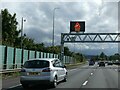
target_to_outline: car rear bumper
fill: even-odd
[[[50,84],[52,81],[50,77],[49,76],[41,77],[31,77],[25,76],[21,76],[20,79],[21,84]]]
[[[23,84],[48,84],[52,83],[48,80],[23,80],[25,81],[20,81],[22,85]]]

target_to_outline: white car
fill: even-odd
[[[24,64],[22,70],[21,68],[21,72],[20,81],[23,87],[23,88],[27,88],[30,86],[28,85],[37,84],[48,84],[55,88],[56,87],[58,82],[62,80],[67,81],[67,73],[66,66],[62,64],[60,60],[56,58],[34,58],[36,59],[31,59],[26,61]]]

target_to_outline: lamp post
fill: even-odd
[[[54,8],[53,11],[53,34],[52,45],[54,48],[54,26],[55,14],[55,10],[60,9],[58,8]]]
[[[24,20],[22,16],[21,27],[21,48],[22,50],[23,38],[22,40],[23,32],[23,22],[27,21],[25,19]]]

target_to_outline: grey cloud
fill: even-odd
[[[35,40],[35,42],[39,42],[39,43],[43,42],[44,43],[48,43],[49,42],[50,43],[52,39],[52,35],[49,34],[51,33],[47,32],[45,34],[45,32],[37,28],[33,28],[29,29],[29,31],[27,32],[27,36]]]
[[[34,39],[37,43],[43,42],[48,45],[49,44],[51,45],[52,38],[52,34],[53,26],[52,28],[53,22],[52,23],[53,17],[53,10],[55,7],[59,7],[61,9],[56,10],[55,15],[55,44],[58,45],[60,44],[61,37],[61,33],[65,32],[68,33],[69,33],[70,24],[69,26],[71,20],[85,20],[86,22],[86,32],[91,32],[89,33],[98,32],[115,32],[117,28],[117,18],[118,20],[117,13],[117,3],[104,3],[104,5],[102,9],[100,17],[97,13],[98,13],[98,9],[99,7],[93,2],[78,2],[80,3],[72,2],[63,2],[59,3],[55,2],[31,2],[23,2],[25,3],[20,3],[10,4],[10,5],[6,4],[7,6],[4,5],[4,7],[8,7],[12,12],[16,12],[19,17],[25,17],[27,20],[24,27],[24,31],[27,35],[29,37]],[[108,50],[112,53],[115,50],[109,50],[110,49],[106,47],[104,50],[107,52],[108,52]],[[87,51],[90,53],[92,51],[90,50],[86,50],[83,46],[83,52],[87,53]],[[13,9],[14,5],[17,5],[16,9],[17,10]],[[98,45],[94,45],[92,46],[97,47],[100,45],[96,44]],[[99,53],[100,50],[93,50]],[[105,23],[107,19],[109,23]],[[113,45],[114,49],[116,48],[118,48]],[[72,50],[74,49],[68,45]],[[108,44],[108,47],[110,47],[110,44]],[[11,4],[13,7],[11,9]],[[91,44],[89,44],[89,48]],[[79,48],[78,51],[80,50]]]

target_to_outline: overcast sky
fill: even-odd
[[[8,10],[11,14],[16,13],[17,15],[17,21],[19,22],[18,29],[20,29],[21,24],[21,20],[22,16],[26,21],[25,23],[24,21],[24,33],[29,37],[35,40],[36,43],[45,43],[45,45],[47,45],[51,46],[52,44],[52,40],[53,20],[53,9],[56,8],[60,8],[55,10],[55,45],[60,45],[61,35],[61,33],[69,33],[70,29],[70,21],[74,20],[81,21],[85,21],[85,33],[97,33],[101,32],[102,33],[106,33],[108,32],[113,33],[118,32],[118,3],[116,2],[103,2],[100,0],[93,0],[92,2],[88,1],[76,2],[3,2],[0,6],[1,9],[3,9],[7,8]],[[75,51],[84,53],[85,54],[98,54],[102,52],[102,51],[106,53],[107,55],[116,53],[117,51],[118,53],[118,44],[108,44],[110,43],[104,44],[92,44],[86,43],[82,44],[78,43],[80,44],[66,44],[64,45],[69,47],[71,51]]]

